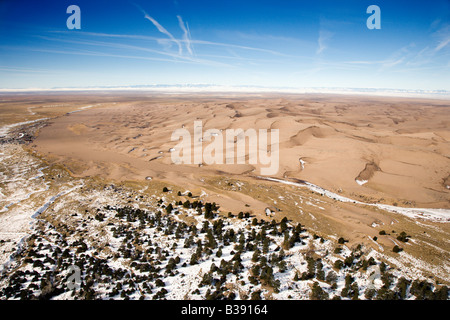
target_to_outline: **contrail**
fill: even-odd
[[[178,46],[179,51],[179,55],[183,54],[182,53],[182,47],[180,41],[178,40],[159,23],[152,17],[149,15],[148,15],[146,11],[142,9],[139,5],[135,4],[136,7],[144,14],[144,18],[147,19],[152,22],[155,27],[162,33],[166,35],[170,38],[171,41],[175,42]]]
[[[179,23],[180,28],[183,30],[184,34],[183,33],[183,38],[185,42],[187,51],[188,51],[190,55],[193,55],[193,53],[191,45],[191,39],[190,34],[187,23],[186,22],[186,26],[184,23],[181,16],[177,15],[177,16]]]
[[[173,42],[177,43],[179,49],[179,53],[181,56],[182,52],[182,47],[180,41],[174,38],[172,34],[166,30],[163,26],[158,23],[157,21],[147,14],[146,13],[145,18],[151,21],[157,28],[160,32],[166,34]]]

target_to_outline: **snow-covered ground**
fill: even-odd
[[[39,119],[28,121],[17,123],[12,124],[0,127],[0,137],[6,136],[11,130],[12,129],[21,126],[36,123],[42,121],[48,120],[50,118],[42,118],[40,119]]]
[[[14,145],[4,144],[0,146],[0,161],[1,165],[0,178],[0,241],[3,241],[2,251],[0,249],[0,264],[3,264],[10,260],[10,255],[15,252],[15,248],[22,239],[31,232],[30,227],[35,219],[60,197],[65,195],[75,190],[81,186],[80,183],[74,187],[71,183],[58,186],[57,190],[52,185],[53,180],[45,176],[44,170],[49,169],[43,162],[24,151],[20,145]]]
[[[333,199],[339,201],[371,206],[387,211],[404,215],[413,218],[418,218],[438,222],[450,222],[450,209],[419,208],[409,208],[376,203],[367,203],[345,197],[308,182],[301,183],[274,178],[266,177],[257,177],[260,179],[277,182],[298,187],[305,188]]]

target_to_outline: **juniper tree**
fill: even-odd
[[[323,281],[325,280],[325,273],[323,269],[323,265],[322,262],[318,261],[316,265],[316,271],[317,279]]]
[[[217,219],[219,220],[214,221],[213,226],[213,230],[214,234],[218,236],[219,240],[222,236],[223,228],[223,220],[221,219]]]
[[[245,237],[243,233],[241,233],[239,238],[239,242],[237,246],[234,248],[239,251],[243,251],[244,249],[245,241]]]
[[[269,249],[270,241],[268,238],[265,238],[263,242],[263,244],[262,249],[264,254],[268,253]]]
[[[432,285],[426,281],[414,280],[410,288],[410,293],[416,297],[416,299],[421,300],[432,300],[434,297],[432,289]]]
[[[188,248],[192,245],[194,241],[193,240],[193,236],[189,236],[191,237],[185,239],[184,246],[184,248]]]
[[[239,251],[235,253],[231,261],[236,261],[240,262],[242,261],[241,256],[241,252]]]
[[[281,273],[284,273],[286,270],[287,266],[286,261],[282,260],[280,261],[279,261],[277,265],[279,269],[280,274]]]
[[[254,265],[253,265],[251,269],[250,268],[251,273],[254,277],[258,277],[260,275],[260,271],[261,269],[260,265],[256,264]]]
[[[299,232],[297,230],[293,230],[292,235],[288,240],[287,244],[286,244],[288,248],[292,248],[295,244],[297,242],[300,240]]]
[[[182,238],[183,232],[184,234],[183,230],[179,224],[175,232],[175,236],[177,240],[178,239]]]
[[[314,258],[307,256],[306,259],[307,265],[307,269],[306,278],[309,279],[314,278],[315,273],[316,269],[316,263],[314,259]]]
[[[399,278],[396,285],[396,291],[398,295],[399,298],[403,300],[404,299],[406,298],[407,289],[411,282],[407,280],[403,277]]]
[[[261,269],[260,278],[263,284],[269,284],[271,281],[273,277],[273,271],[272,267],[265,265],[267,266],[261,267]]]
[[[188,209],[192,207],[190,202],[191,201],[187,200],[183,203],[183,208]]]
[[[448,298],[449,290],[447,286],[443,286],[438,289],[435,289],[434,296],[435,299],[438,300],[448,300]]]
[[[267,258],[264,256],[260,256],[260,266],[263,267],[267,265]]]
[[[256,233],[255,228],[252,228],[249,236],[249,240],[256,240],[256,235],[257,237]]]
[[[199,282],[199,287],[201,287],[205,285],[211,284],[213,279],[212,274],[211,272],[208,272],[204,274],[200,283]]]
[[[280,225],[280,233],[284,233],[285,231],[288,227],[287,226],[287,221],[288,221],[286,217],[285,217],[281,220]]]
[[[403,230],[398,237],[397,235],[397,240],[404,242],[407,242],[409,237]]]
[[[202,227],[200,231],[200,233],[206,233],[209,229],[209,222],[208,220],[204,220],[203,223]]]
[[[263,299],[261,297],[261,291],[259,290],[252,292],[251,297],[250,299],[253,300],[259,300]]]
[[[217,244],[213,234],[211,230],[212,229],[208,229],[207,234],[207,239],[208,241],[206,245],[209,248],[215,248]]]
[[[198,239],[197,244],[196,242],[197,246],[196,253],[198,257],[201,257],[201,255],[203,248],[201,239]]]
[[[190,265],[194,265],[198,263],[198,257],[197,253],[193,253],[191,256],[190,261]]]
[[[289,249],[290,249],[289,235],[289,231],[286,230],[284,233],[284,239],[282,245],[284,248]]]
[[[232,273],[236,275],[241,271],[243,267],[240,261],[241,260],[236,260],[233,265],[232,269]]]
[[[325,281],[329,283],[329,284],[333,284],[336,283],[337,279],[337,276],[335,272],[333,271],[329,271],[326,276]]]
[[[253,262],[257,262],[259,259],[260,255],[260,251],[257,249],[256,249],[253,254],[252,259]]]
[[[311,300],[328,300],[329,298],[329,297],[328,293],[323,290],[318,283],[314,281],[311,292],[310,296]]]
[[[172,212],[173,208],[172,204],[170,203],[165,209],[168,214],[170,214]]]
[[[213,209],[213,205],[212,204],[207,202],[205,205],[205,212],[204,214],[206,219],[210,219],[214,217]]]

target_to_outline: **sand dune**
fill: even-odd
[[[318,139],[325,138],[331,135],[330,129],[317,127],[318,126],[311,126],[303,130],[300,130],[297,134],[291,137],[290,137],[289,141],[291,144],[291,146],[301,145],[305,144],[308,140],[314,137],[315,138],[320,138]]]
[[[68,167],[78,176],[98,174],[115,179],[131,178],[140,179],[150,176],[186,183],[193,177],[218,174],[251,176],[259,173],[262,164],[208,165],[174,165],[169,150],[177,143],[170,140],[173,131],[179,128],[185,128],[192,133],[194,121],[203,121],[203,130],[212,129],[270,129],[279,129],[280,165],[276,177],[304,179],[332,191],[340,190],[347,195],[357,195],[391,204],[395,202],[408,202],[424,207],[450,208],[449,182],[450,154],[450,134],[448,128],[450,121],[449,105],[444,101],[335,96],[287,96],[282,99],[268,95],[260,98],[236,97],[232,99],[191,97],[187,96],[182,99],[170,97],[146,99],[141,98],[86,110],[56,119],[49,127],[43,129],[36,141],[36,150],[63,162],[70,156]],[[74,165],[78,161],[85,163],[95,162],[96,166]],[[301,163],[298,159],[307,159],[307,164]]]

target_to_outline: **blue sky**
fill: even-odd
[[[206,84],[281,87],[333,87],[450,90],[450,0],[419,1],[377,1],[373,0],[321,1],[212,0],[108,1],[47,1],[7,1],[0,1],[0,89],[142,85],[155,84]],[[65,24],[69,16],[66,12],[68,5],[78,5],[81,10],[81,30],[69,30]],[[381,30],[369,30],[366,25],[369,15],[365,10],[373,3],[381,8]]]

